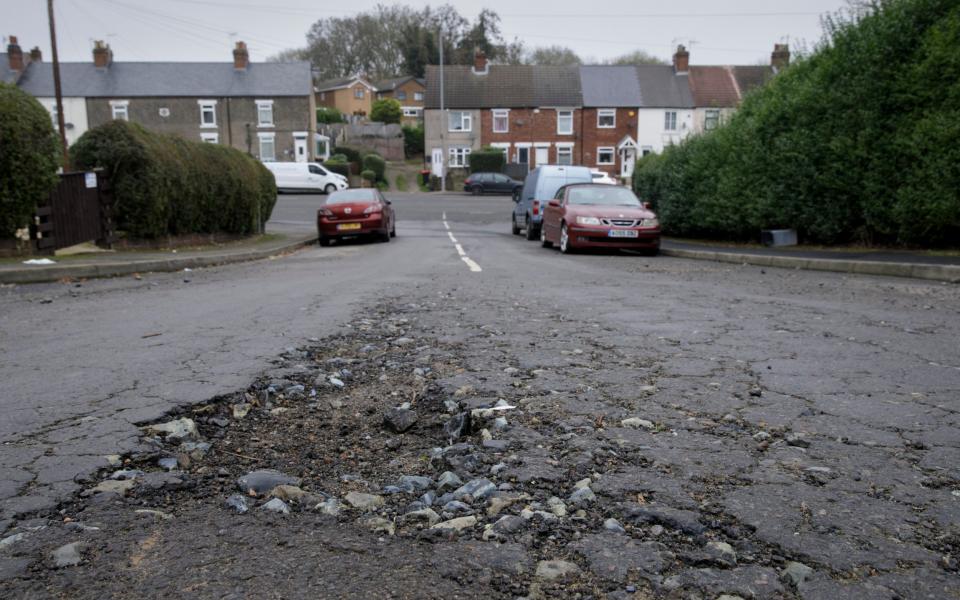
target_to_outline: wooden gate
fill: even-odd
[[[52,251],[86,242],[93,242],[105,247],[110,247],[114,241],[114,231],[112,215],[112,200],[109,190],[109,182],[102,172],[73,172],[61,174],[59,184],[49,195],[46,201],[37,208],[36,215],[37,219],[32,231],[38,250]]]

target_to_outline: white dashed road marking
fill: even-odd
[[[480,265],[468,257],[462,246],[454,236],[448,223],[445,211],[442,216],[444,227],[446,228],[448,236],[455,247],[460,257],[472,272],[482,272]]]

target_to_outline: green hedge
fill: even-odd
[[[18,229],[28,226],[39,201],[43,200],[58,183],[57,169],[60,165],[60,144],[51,122],[50,114],[31,96],[12,85],[0,83],[0,238],[12,238]]]
[[[276,200],[276,188],[273,176],[263,165],[240,151],[221,145],[188,141],[180,137],[154,133],[136,124],[117,120],[87,131],[71,148],[72,161],[80,169],[104,168],[112,183],[117,227],[134,237],[150,238],[173,234],[226,232],[244,234],[257,232],[269,218]]]
[[[340,174],[349,179],[350,175],[350,165],[346,162],[331,159],[323,163],[324,167],[329,171]]]
[[[363,171],[372,171],[375,173],[377,181],[385,181],[385,174],[386,164],[383,158],[376,154],[371,153],[364,156],[362,162],[362,167]]]
[[[828,20],[829,43],[776,76],[771,83],[749,95],[727,125],[666,150],[661,157],[645,157],[635,168],[634,184],[638,194],[656,203],[664,230],[672,235],[755,240],[761,228],[796,228],[804,241],[826,243],[856,242],[919,245],[960,245],[960,51],[960,5],[954,0],[887,0],[858,21]]]
[[[359,163],[361,160],[361,152],[355,149],[349,147],[343,146],[338,146],[333,149],[333,154],[340,154],[345,156],[348,162],[354,162]]]
[[[470,169],[470,173],[481,172],[502,172],[505,162],[504,151],[497,149],[489,149],[485,148],[479,151],[472,152],[469,159]]]
[[[425,131],[423,125],[417,126],[403,126],[402,130],[404,138],[404,150],[406,158],[423,155],[425,144]]]

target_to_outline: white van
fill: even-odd
[[[263,164],[274,174],[278,191],[320,191],[329,194],[349,187],[348,180],[343,176],[328,170],[318,163],[292,162],[264,162]]]
[[[527,174],[521,193],[513,198],[516,204],[512,216],[512,233],[519,236],[521,229],[526,229],[526,239],[531,240],[539,239],[543,210],[548,202],[562,186],[575,183],[593,183],[590,168],[582,166],[543,165],[534,169]]]

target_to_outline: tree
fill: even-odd
[[[606,64],[617,65],[663,65],[668,64],[666,61],[650,54],[640,49],[624,54],[609,60]]]
[[[534,48],[525,58],[524,63],[534,65],[557,66],[563,66],[578,65],[582,64],[581,58],[571,49],[567,47],[556,45]]]
[[[391,98],[384,99],[373,101],[370,117],[372,121],[386,123],[400,123],[402,116],[402,107],[398,100]]]

